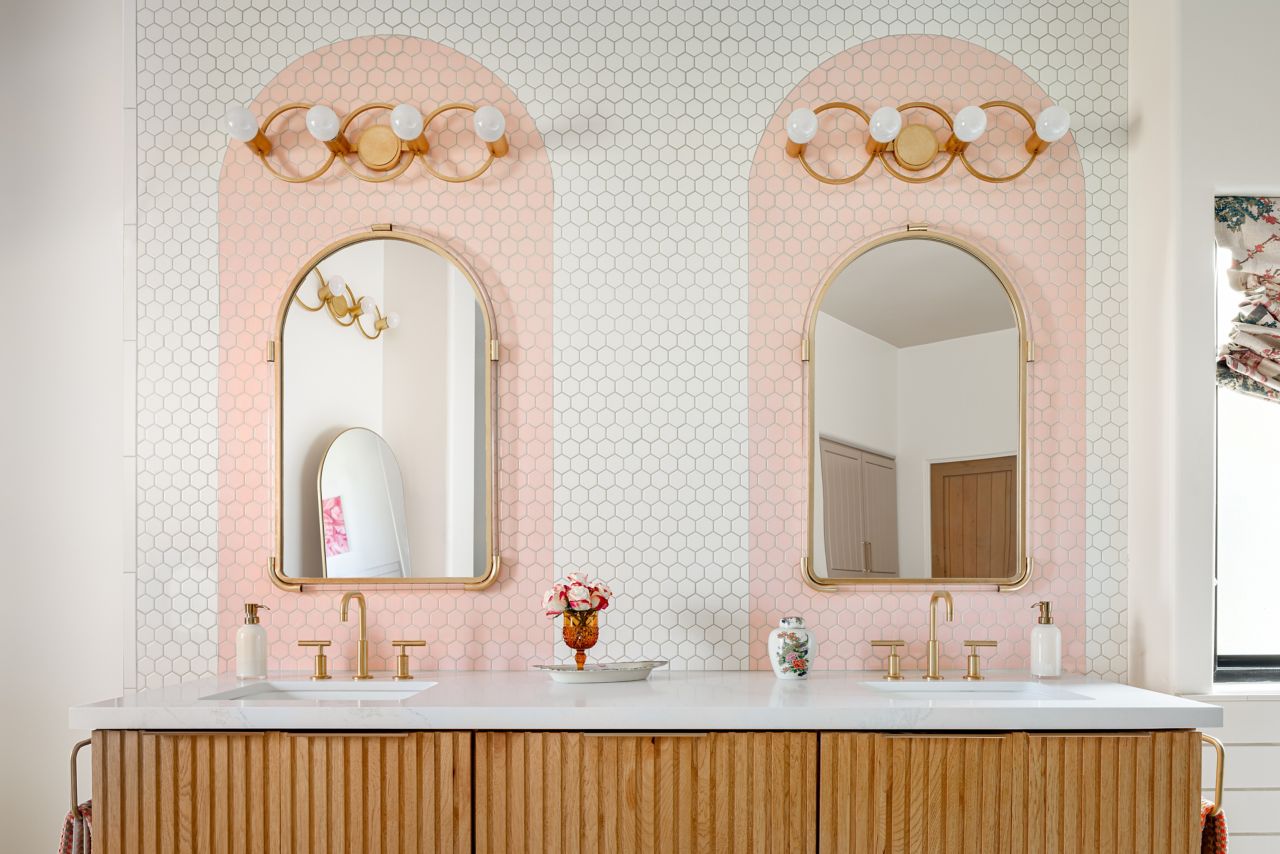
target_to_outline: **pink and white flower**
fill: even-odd
[[[557,582],[545,593],[542,603],[544,613],[551,618],[571,610],[578,612],[591,612],[605,610],[612,601],[613,593],[607,585],[601,582],[593,581],[584,573],[573,572]]]
[[[591,595],[589,587],[580,583],[573,583],[568,587],[567,594],[569,607],[574,610],[579,611],[584,611],[591,610]]]
[[[553,617],[564,612],[568,607],[567,587],[561,583],[557,583],[546,592],[543,598],[543,606],[546,616]]]

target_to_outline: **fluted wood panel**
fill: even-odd
[[[477,854],[626,854],[656,852],[803,854],[816,851],[816,818],[812,796],[816,785],[817,737],[815,733],[714,733],[696,736],[596,735],[553,733],[477,733],[475,737],[476,845]]]
[[[1029,800],[1031,826],[1036,832],[1029,840],[1028,851],[1049,853],[1094,852],[1121,854],[1191,854],[1199,851],[1198,827],[1200,738],[1196,732],[1157,732],[1131,735],[1030,735],[1028,754],[1028,781],[1043,781],[1042,794]]]
[[[906,852],[971,854],[1191,854],[1197,850],[1199,735],[1191,731],[1124,734],[1009,734],[993,736],[900,736],[863,733],[822,733],[821,742],[819,844],[824,854],[902,854]]]
[[[293,732],[282,737],[280,747],[282,852],[364,852],[382,854],[463,854],[471,851],[471,749],[469,733],[352,734],[313,735]]]
[[[888,736],[866,733],[823,733],[819,804],[820,850],[845,854],[872,852],[954,852],[958,854],[1023,854],[1026,850],[1024,774],[1026,735],[968,737],[914,736]]]
[[[150,854],[154,852],[215,852],[219,854],[265,854],[281,850],[278,802],[273,795],[279,779],[274,758],[281,736],[273,733],[225,733],[157,734],[134,731],[97,731],[93,735],[94,848],[101,854]]]
[[[101,731],[93,733],[95,848],[103,854],[206,854],[292,854],[296,852],[363,854],[465,854],[471,850],[471,754],[469,733],[419,733],[383,736],[365,734],[317,735],[278,733],[144,733],[136,731]]]

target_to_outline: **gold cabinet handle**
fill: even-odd
[[[331,678],[327,670],[328,660],[325,650],[332,642],[328,640],[299,640],[298,645],[305,648],[312,648],[316,649],[313,672],[310,678],[314,681],[327,680]]]
[[[1222,810],[1225,763],[1225,750],[1223,744],[1217,739],[1201,732],[1202,745],[1212,746],[1216,754],[1216,762],[1213,815],[1218,815]]]
[[[997,648],[997,642],[992,640],[966,640],[962,643],[970,650],[967,659],[967,672],[963,679],[971,681],[979,681],[985,678],[981,673],[981,661],[978,649],[985,648]]]
[[[873,571],[872,552],[872,543],[869,541],[863,541],[864,557],[864,571],[869,573]]]
[[[882,678],[888,681],[898,681],[903,679],[901,671],[901,660],[898,650],[905,642],[899,639],[882,639],[870,641],[872,648],[888,648],[890,652],[886,660],[886,671]]]
[[[409,669],[410,661],[407,649],[411,647],[426,647],[426,640],[392,640],[391,645],[398,648],[396,659],[397,670],[393,680],[400,681],[407,681],[414,679]]]

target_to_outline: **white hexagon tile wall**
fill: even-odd
[[[213,5],[149,0],[134,8],[136,85],[124,108],[137,129],[136,209],[126,212],[136,271],[136,314],[124,333],[136,346],[136,439],[127,456],[137,513],[128,520],[137,547],[126,558],[125,583],[134,593],[134,653],[124,666],[129,684],[153,685],[218,670],[219,540],[218,509],[219,176],[228,145],[218,123],[228,103],[246,103],[297,58],[338,41],[386,33],[431,40],[470,59],[505,83],[544,141],[554,187],[550,355],[553,439],[551,507],[554,547],[530,563],[540,575],[582,566],[617,581],[620,608],[608,614],[600,652],[608,656],[665,657],[681,668],[739,668],[753,665],[753,598],[750,555],[748,190],[753,156],[771,119],[795,87],[828,59],[876,38],[923,33],[967,40],[1007,60],[1073,114],[1085,193],[1083,544],[1076,552],[1085,624],[1077,639],[1090,670],[1124,678],[1127,426],[1125,329],[1126,3],[1097,0],[1018,6],[992,0],[962,0],[917,10],[889,0],[799,0],[621,3],[477,2],[423,11],[397,0],[366,10],[332,0],[233,0]],[[501,651],[512,660],[557,654],[550,624]],[[428,639],[449,621],[448,610],[435,607],[407,615]],[[534,607],[520,599],[545,580],[521,576],[508,593],[510,607]],[[455,594],[459,609],[492,594]],[[500,648],[461,646],[464,658]]]

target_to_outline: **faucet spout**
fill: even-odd
[[[923,679],[931,681],[936,681],[945,678],[940,674],[939,656],[939,642],[937,638],[937,603],[941,601],[945,602],[945,619],[949,622],[954,618],[954,606],[952,595],[947,591],[937,591],[932,594],[929,603],[929,637],[927,645],[927,669]]]
[[[364,595],[357,591],[350,591],[343,596],[340,607],[340,617],[343,622],[347,622],[349,612],[348,607],[350,602],[354,600],[358,605],[358,626],[357,659],[356,673],[352,678],[356,680],[367,680],[372,678],[368,669],[367,611],[367,605]]]

